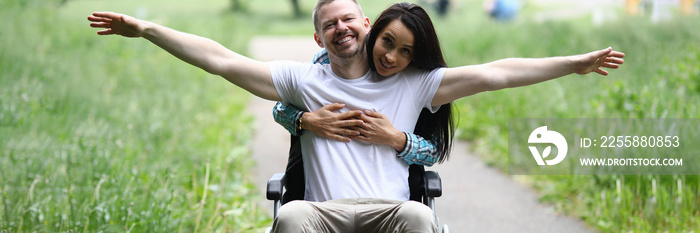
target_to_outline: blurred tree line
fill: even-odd
[[[303,16],[303,12],[301,10],[298,0],[290,0],[290,1],[294,16],[298,18]],[[242,0],[231,0],[231,10],[236,11],[245,11],[247,10]]]
[[[33,1],[21,0],[8,0],[1,3],[7,4],[25,6],[29,4],[33,4],[33,2],[45,2],[54,3],[58,6],[62,6],[69,1],[67,0],[42,0]],[[247,7],[245,5],[246,0],[231,0],[231,11],[243,12],[247,11]],[[291,4],[292,10],[294,17],[299,18],[303,16],[303,12],[300,7],[299,0],[288,0]]]

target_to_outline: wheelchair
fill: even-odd
[[[409,176],[409,183],[411,187],[411,200],[421,202],[429,207],[433,212],[438,228],[438,232],[445,233],[449,233],[449,229],[447,225],[440,226],[439,219],[437,216],[435,209],[435,198],[442,196],[442,186],[441,179],[438,173],[434,171],[425,171],[422,166],[416,165],[412,165],[408,172],[412,175]],[[276,218],[279,210],[283,202],[285,187],[288,183],[285,173],[274,173],[267,183],[266,194],[267,199],[274,201],[274,218]],[[265,232],[267,233],[271,232],[272,227],[268,227]]]

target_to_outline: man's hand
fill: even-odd
[[[88,16],[88,21],[94,22],[89,25],[94,28],[104,28],[106,29],[97,32],[97,34],[102,35],[121,35],[125,37],[141,37],[145,30],[146,26],[144,22],[130,16],[111,12],[95,12],[90,16]]]
[[[579,55],[576,66],[576,73],[582,75],[594,72],[605,76],[608,75],[608,72],[602,69],[602,67],[614,69],[618,69],[619,65],[624,63],[623,57],[626,55],[622,52],[614,51],[609,46],[609,48],[580,55]]]
[[[386,116],[378,112],[367,110],[365,110],[365,114],[360,116],[359,119],[365,123],[353,128],[357,129],[361,134],[352,138],[374,144],[386,144],[391,146],[398,151],[402,151],[405,147],[407,139],[405,134],[394,127]]]
[[[301,120],[302,129],[311,131],[317,135],[339,141],[350,142],[351,140],[350,136],[356,136],[360,134],[357,130],[353,130],[348,127],[359,126],[363,124],[362,120],[356,119],[363,114],[361,111],[350,111],[342,113],[333,112],[343,108],[346,105],[339,103],[334,103],[325,106],[313,112],[307,112],[302,115]]]

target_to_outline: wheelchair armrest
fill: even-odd
[[[425,171],[425,181],[426,195],[429,197],[440,197],[442,194],[442,190],[441,179],[438,173],[434,171]]]
[[[286,181],[285,174],[283,173],[276,173],[272,175],[272,177],[268,180],[267,184],[267,188],[266,195],[268,200],[280,200],[282,199],[283,189]]]

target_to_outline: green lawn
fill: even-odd
[[[18,3],[4,2],[0,8],[1,29],[0,62],[0,149],[0,229],[10,232],[96,232],[103,231],[116,232],[133,231],[138,232],[249,231],[268,226],[271,220],[253,204],[260,198],[247,177],[252,164],[248,146],[251,133],[251,117],[244,112],[249,95],[225,81],[183,63],[145,41],[112,37],[98,37],[88,25],[87,16],[92,10],[116,10],[133,14],[141,3],[135,1],[112,4],[105,2],[69,2],[60,8],[50,2],[31,1],[20,7]],[[142,7],[149,11],[149,17],[189,32],[204,25],[222,29],[245,23],[220,11],[226,2],[206,8],[192,2],[156,11],[158,6],[167,6],[166,0]],[[235,38],[221,30],[214,30],[208,35],[236,49],[245,49],[248,37]],[[191,20],[180,18],[187,11]]]
[[[580,76],[574,75],[554,81],[523,88],[484,93],[460,100],[460,118],[459,127],[462,138],[472,141],[480,155],[490,164],[505,170],[507,166],[508,118],[700,118],[700,32],[696,29],[700,24],[698,17],[678,18],[671,21],[652,25],[647,17],[631,17],[620,15],[616,21],[600,26],[593,25],[589,16],[559,21],[536,23],[524,17],[516,22],[501,24],[474,17],[465,30],[447,30],[461,19],[451,18],[437,30],[451,32],[442,36],[444,49],[451,65],[482,63],[505,57],[537,57],[580,53],[610,46],[626,53],[625,64],[608,77],[594,75]],[[641,176],[531,176],[517,177],[539,190],[543,201],[554,204],[560,212],[582,217],[590,225],[604,232],[687,232],[700,230],[700,193],[698,176],[669,176],[645,175]],[[523,13],[531,16],[539,9],[531,5]]]
[[[252,203],[260,199],[248,173],[253,165],[248,147],[252,118],[244,112],[248,94],[225,81],[183,63],[144,40],[97,36],[85,18],[93,11],[109,10],[138,16],[176,29],[211,38],[240,53],[247,54],[247,43],[254,35],[312,35],[313,29],[309,14],[315,0],[300,1],[308,17],[294,20],[288,0],[244,1],[246,12],[230,12],[228,0],[194,1],[68,1],[61,6],[61,0],[0,0],[0,94],[0,231],[15,232],[132,232],[259,232],[272,221]],[[445,19],[434,18],[449,66],[483,63],[506,57],[539,57],[580,53],[611,46],[626,53],[626,64],[608,77],[572,76],[530,87],[479,94],[459,101],[459,137],[472,141],[480,155],[490,164],[501,169],[507,169],[507,123],[509,118],[545,117],[550,118],[628,118],[699,118],[700,112],[700,19],[696,16],[651,25],[647,17],[628,17],[620,14],[616,20],[600,26],[592,25],[588,16],[559,21],[539,23],[530,19],[533,14],[550,7],[529,4],[517,22],[494,23],[483,15],[481,1],[459,1]],[[525,176],[516,178],[540,190],[543,201],[555,205],[558,211],[581,217],[591,226],[605,232],[687,232],[700,230],[700,192],[698,176],[646,176]],[[371,20],[393,1],[360,1]]]
[[[487,62],[506,57],[538,57],[581,53],[611,46],[626,53],[625,63],[620,70],[612,71],[610,76],[602,77],[594,74],[583,76],[574,75],[529,87],[478,94],[458,101],[460,110],[459,133],[461,138],[472,141],[480,155],[490,164],[506,171],[507,167],[508,137],[508,118],[700,118],[700,30],[700,20],[697,16],[677,18],[671,21],[652,24],[648,17],[630,17],[620,13],[617,20],[598,26],[593,25],[590,16],[540,23],[527,19],[540,9],[532,5],[527,8],[519,21],[506,24],[493,22],[478,16],[469,16],[470,23],[463,26],[464,30],[454,30],[454,26],[465,19],[451,17],[439,26],[444,49],[450,66]],[[604,232],[687,232],[700,230],[700,189],[698,176],[672,176],[644,175],[640,176],[525,176],[517,178],[539,189],[543,201],[554,204],[560,212],[581,217],[590,225]]]

